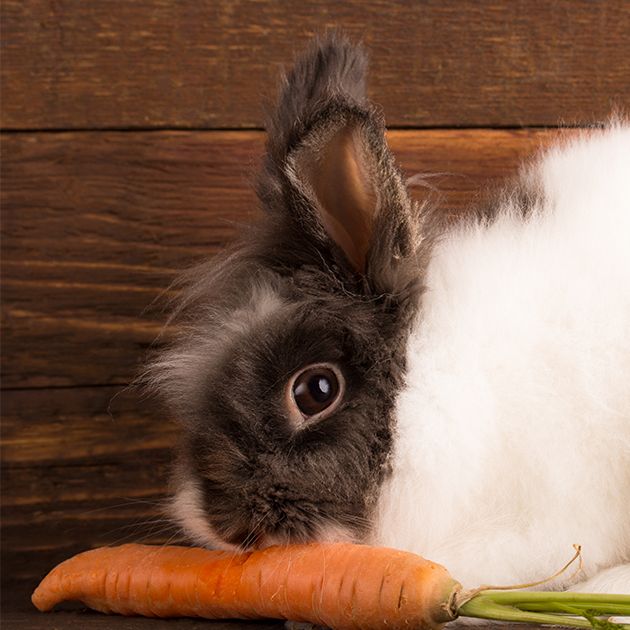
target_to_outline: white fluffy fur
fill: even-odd
[[[383,490],[374,542],[412,550],[442,563],[467,586],[520,583],[551,575],[572,555],[574,542],[583,545],[584,571],[580,579],[592,578],[585,586],[602,591],[630,593],[630,451],[630,127],[617,124],[608,130],[591,132],[565,146],[551,150],[523,176],[543,187],[545,205],[525,222],[507,201],[501,216],[492,226],[468,225],[457,230],[439,246],[431,266],[421,313],[409,343],[407,384],[397,403],[397,434],[392,477]],[[565,576],[553,586],[561,589],[572,584]]]

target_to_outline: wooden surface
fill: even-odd
[[[258,0],[107,2],[88,0],[5,0],[1,5],[2,161],[0,196],[2,212],[2,613],[2,627],[42,630],[56,628],[237,628],[245,624],[210,624],[189,619],[165,622],[106,617],[71,606],[53,616],[36,614],[27,595],[51,566],[81,549],[131,540],[158,543],[178,540],[179,533],[164,517],[171,449],[179,428],[154,401],[143,399],[130,385],[164,323],[163,301],[175,293],[168,286],[180,270],[216,252],[235,237],[239,225],[260,213],[249,184],[262,150],[261,99],[273,96],[275,76],[311,34],[338,25],[369,45],[372,57],[371,95],[384,107],[390,127],[389,141],[407,175],[429,174],[412,194],[440,202],[445,213],[460,213],[492,183],[516,172],[519,161],[549,143],[556,132],[531,127],[589,123],[607,116],[614,104],[627,109],[630,103],[630,3],[623,1],[543,0],[426,2],[275,2]]]
[[[624,0],[511,0],[402,1],[328,0],[323,2],[280,0],[210,0],[190,2],[108,0],[4,0],[2,25],[4,97],[2,101],[2,122],[6,128],[125,128],[136,127],[221,128],[261,127],[261,95],[273,96],[278,72],[314,33],[336,26],[365,41],[372,53],[371,95],[385,108],[391,126],[510,126],[586,122],[607,116],[613,103],[622,105],[630,100],[630,55],[627,34],[630,30],[630,4]]]

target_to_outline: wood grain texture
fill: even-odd
[[[165,517],[163,509],[168,471],[166,450],[160,456],[156,454],[118,464],[93,464],[87,463],[72,465],[62,461],[58,466],[34,467],[3,467],[3,495],[2,560],[11,571],[2,571],[13,580],[37,577],[63,559],[81,550],[97,546],[139,541],[151,544],[162,544],[169,540],[180,540],[178,531]]]
[[[3,215],[2,279],[4,296],[3,323],[4,338],[2,379],[4,388],[118,384],[127,384],[136,374],[165,319],[162,309],[150,306],[174,292],[165,291],[180,269],[213,254],[236,236],[237,224],[258,216],[257,202],[248,181],[261,150],[264,136],[258,132],[141,132],[133,133],[89,133],[31,134],[5,135],[1,198]],[[441,196],[444,212],[459,213],[488,183],[514,173],[521,159],[549,141],[555,133],[539,131],[436,131],[394,131],[389,134],[390,143],[407,175],[430,173],[425,185],[411,189],[420,198]]]
[[[134,387],[83,387],[5,391],[2,397],[2,461],[4,466],[18,467],[99,464],[116,465],[140,458],[151,462],[155,454],[171,449],[179,429],[157,401],[149,398]]]
[[[235,235],[235,221],[242,221],[255,212],[255,198],[248,186],[247,175],[252,158],[261,150],[262,136],[256,133],[187,134],[173,133],[41,134],[4,137],[2,204],[3,212],[3,260],[6,334],[3,386],[41,386],[128,382],[160,329],[164,316],[158,309],[143,313],[168,286],[178,271],[218,249]]]
[[[2,4],[2,126],[13,129],[169,127],[192,128],[261,127],[261,96],[272,97],[279,72],[313,35],[331,27],[343,27],[354,39],[363,39],[373,55],[370,94],[385,110],[390,126],[512,126],[586,122],[606,117],[614,104],[626,108],[630,103],[630,4],[622,0],[525,0],[477,2],[473,0],[369,1],[209,0],[194,2],[109,0],[5,0]]]
[[[29,579],[70,554],[96,544],[114,544],[128,539],[159,543],[178,533],[164,519],[164,506],[173,447],[179,431],[156,402],[143,399],[137,390],[117,387],[6,391],[2,398],[2,534],[3,560],[9,566],[12,579]]]

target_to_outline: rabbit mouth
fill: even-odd
[[[303,505],[297,502],[285,506],[281,509],[277,507],[256,511],[253,515],[249,514],[238,517],[233,515],[229,522],[223,527],[219,524],[210,526],[232,547],[240,550],[255,549],[262,549],[270,546],[312,542],[319,541],[348,540],[352,537],[351,533],[327,524],[318,524],[318,519],[314,512],[308,504]],[[210,521],[215,520],[211,514]]]
[[[264,549],[268,547],[311,542],[331,543],[338,542],[350,542],[355,543],[360,542],[360,537],[347,528],[333,523],[329,523],[309,528],[309,532],[303,531],[298,532],[287,529],[255,534],[251,532],[239,538],[234,539],[230,542],[226,542],[227,548],[241,550]]]
[[[285,534],[263,534],[251,548],[262,549],[272,546],[290,544],[293,542],[324,542],[328,543],[341,542],[350,542],[355,543],[360,542],[358,537],[348,529],[336,524],[330,523],[317,527],[313,536],[306,540],[295,541],[289,536]]]
[[[269,508],[254,517],[238,518],[232,511],[230,520],[223,523],[218,521],[206,508],[201,484],[191,479],[181,481],[170,505],[170,515],[179,525],[188,538],[195,543],[204,547],[234,551],[261,549],[272,546],[311,542],[359,542],[361,537],[349,527],[322,516],[318,518],[307,507],[292,504],[291,509],[280,512]]]

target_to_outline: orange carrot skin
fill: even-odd
[[[311,622],[340,630],[392,628],[418,628],[435,629],[456,616],[450,605],[455,594],[461,587],[443,567],[413,554],[392,549],[342,543],[313,543],[272,548],[240,554],[196,548],[170,546],[158,547],[134,544],[96,549],[79,554],[60,564],[47,575],[32,595],[32,601],[39,610],[46,611],[63,600],[78,600],[100,612],[157,617],[191,616],[212,619],[238,618],[245,619],[272,618]]]

